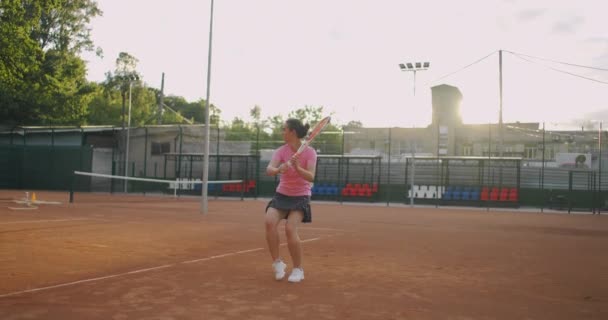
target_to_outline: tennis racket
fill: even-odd
[[[330,122],[331,118],[330,116],[324,118],[318,123],[316,125],[305,139],[301,146],[299,148],[294,155],[298,155],[302,153],[305,149],[318,135]]]

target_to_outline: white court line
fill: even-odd
[[[56,285],[24,290],[0,295],[0,298],[3,298],[22,294],[42,291],[85,283],[109,279],[139,273],[173,267],[180,264],[186,264],[211,260],[235,255],[252,252],[263,250],[265,248],[254,248],[256,249],[243,250],[199,259],[186,261],[154,267],[135,270],[123,273],[88,279],[80,280]],[[303,243],[315,241],[321,239],[320,237],[300,241]],[[287,244],[283,243],[282,246]]]
[[[348,230],[332,228],[313,227],[301,227],[301,226],[297,228],[301,230],[316,230],[331,231],[348,232]]]
[[[98,219],[81,218],[78,218],[74,219],[64,219],[44,220],[26,220],[20,221],[4,222],[0,223],[0,225],[9,224],[29,223],[34,223],[53,222],[58,222],[75,221],[92,220],[96,220]]]

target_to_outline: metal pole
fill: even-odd
[[[602,152],[602,122],[600,122],[599,127],[598,140],[599,150],[598,163],[599,161],[598,176],[599,174],[598,181],[598,194],[599,196],[598,215],[601,214],[601,209],[603,205],[602,188]]]
[[[166,73],[162,72],[161,85],[160,96],[158,110],[157,124],[162,124],[163,103],[164,99],[164,84],[165,74]]]
[[[391,187],[390,189],[391,183],[391,142],[392,138],[391,129],[389,126],[388,133],[388,157],[387,178],[387,201],[386,206],[389,206]]]
[[[338,166],[338,171],[339,193],[339,197],[340,203],[341,205],[343,201],[342,192],[341,193],[342,188],[341,184],[342,178],[342,170],[344,158],[345,138],[345,132],[343,127],[342,132],[342,133],[341,155],[339,159]],[[346,187],[346,181],[343,186]]]
[[[216,124],[217,128],[216,155],[216,162],[215,179],[219,180],[220,178],[220,131],[219,120],[219,116],[217,116],[217,122]],[[216,200],[217,198],[217,192],[216,194]]]
[[[503,157],[503,147],[504,143],[503,126],[503,76],[502,61],[503,63],[502,54],[502,50],[499,50],[499,100],[500,98],[499,105],[499,157]]]
[[[544,179],[545,159],[545,148],[546,150],[545,141],[545,124],[543,121],[542,149],[542,156],[541,177],[541,193],[542,195],[541,200],[542,198],[541,207],[541,212],[545,211],[544,210],[545,199],[544,184]]]
[[[491,136],[492,138],[491,131],[491,120],[489,123],[489,132],[488,151],[488,167],[487,165],[488,171],[488,184],[490,192],[489,199],[488,197],[487,204],[487,211],[489,211],[489,209],[491,198],[491,191],[493,186],[490,182],[490,178],[491,172],[490,173],[491,167]]]
[[[130,129],[131,116],[132,98],[132,83],[130,80],[129,85],[129,96],[128,117],[128,121],[126,130],[126,138],[125,159],[125,177],[129,176],[128,175],[128,171],[129,151]],[[124,192],[127,193],[128,191],[128,180],[125,180],[124,187]]]
[[[416,70],[414,70],[413,73],[413,94],[415,98],[416,95]]]
[[[205,134],[203,152],[204,152],[203,171],[201,206],[200,210],[202,214],[206,214],[208,211],[208,177],[209,169],[208,171],[209,159],[209,141],[210,129],[209,125],[210,101],[210,92],[211,70],[212,48],[213,19],[214,0],[211,0],[210,17],[209,37],[207,78],[205,118]]]
[[[438,115],[434,115],[435,117],[434,121],[436,125],[437,141],[436,158],[437,156],[436,162],[437,160],[436,173],[436,182],[437,180],[436,187],[436,195],[435,193],[436,199],[435,206],[438,207],[440,201],[439,200],[441,197],[440,191],[441,189],[442,180],[440,176],[440,163],[441,161],[439,157],[440,157],[440,128],[438,119]]]
[[[144,162],[143,167],[144,165],[143,173],[144,171],[144,177],[147,177],[147,156],[148,138],[148,127],[144,127],[145,133],[144,153]]]
[[[414,191],[415,171],[415,160],[416,146],[416,142],[413,143],[412,152],[412,164],[411,177],[410,175],[411,180],[410,182],[412,191],[410,199],[410,206],[412,206],[413,208],[414,202]]]
[[[416,104],[416,75],[417,71],[423,70],[427,70],[429,66],[429,62],[424,62],[422,63],[416,63],[412,64],[410,63],[404,64],[400,64],[401,70],[404,71],[413,71],[413,88],[414,104]],[[413,206],[414,204],[414,199],[413,195],[414,189],[415,163],[415,152],[416,146],[414,141],[412,152],[412,170],[411,177],[411,189],[412,195],[410,198],[410,205]],[[404,67],[408,64],[408,68]],[[389,163],[390,165],[390,158]]]

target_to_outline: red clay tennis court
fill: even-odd
[[[19,205],[9,200],[23,198],[23,192],[1,191],[0,196],[0,319],[468,319],[608,319],[608,220],[605,215],[573,215],[516,211],[489,211],[473,209],[443,209],[313,203],[313,223],[301,226],[300,235],[303,240],[305,280],[298,284],[274,280],[265,242],[263,220],[264,200],[213,200],[209,202],[210,213],[204,216],[199,213],[199,199],[88,194],[76,194],[76,203],[68,204],[68,193],[37,192],[37,200],[59,201],[63,204],[39,204],[37,209],[14,209]],[[281,246],[282,256],[290,263],[286,246]]]

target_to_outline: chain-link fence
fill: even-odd
[[[538,122],[509,124],[463,125],[448,131],[434,126],[419,128],[349,128],[321,133],[312,145],[319,155],[316,180],[313,197],[343,201],[369,201],[410,204],[502,206],[531,206],[543,208],[583,208],[592,210],[605,207],[604,194],[608,188],[605,174],[606,150],[602,146],[607,133],[600,130],[545,130]],[[185,178],[194,179],[201,177],[205,130],[203,125],[169,125],[126,129],[115,128],[45,129],[11,130],[0,135],[0,152],[2,156],[2,187],[9,188],[63,189],[71,171],[76,170],[106,174],[165,179]],[[265,169],[275,149],[284,143],[281,139],[260,130],[245,130],[241,133],[212,126],[209,130],[210,180],[241,179],[255,181],[257,196],[271,196],[276,186],[276,177],[265,176]]]

